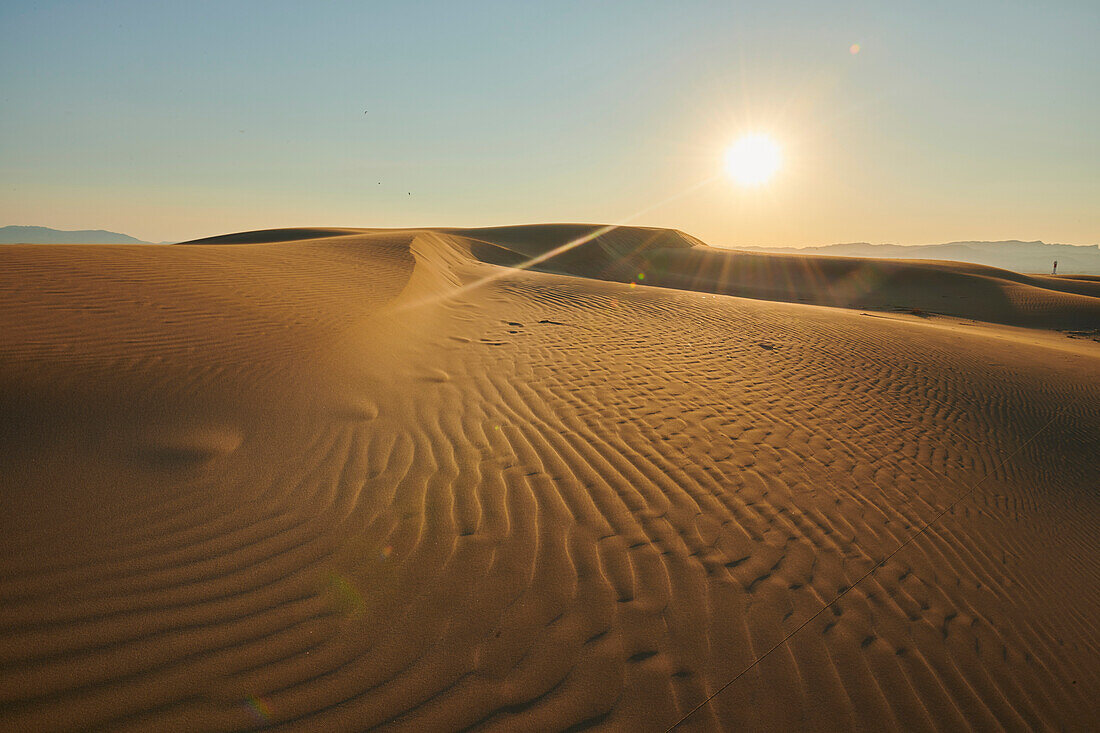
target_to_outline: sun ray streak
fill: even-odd
[[[721,175],[714,175],[668,197],[635,212],[614,224],[602,226],[583,236],[572,240],[526,260],[493,273],[450,291],[419,300],[404,303],[391,312],[398,313],[433,304],[463,295],[496,281],[509,276],[516,270],[527,270],[606,234],[622,226],[626,226],[648,212],[688,195],[718,180]]]

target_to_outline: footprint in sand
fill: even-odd
[[[423,381],[437,383],[443,383],[451,381],[451,376],[446,372],[440,369],[428,369],[419,377]]]
[[[224,457],[236,451],[243,441],[243,435],[238,429],[227,427],[202,427],[188,429],[172,428],[151,430],[147,439],[138,451],[138,459],[150,467],[160,469],[187,468],[206,464],[216,459]]]

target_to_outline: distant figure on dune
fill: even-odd
[[[1054,260],[1053,265],[1052,271],[1052,275],[1056,275],[1057,268],[1058,264],[1057,260]]]

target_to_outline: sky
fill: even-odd
[[[963,240],[1016,239],[1081,244],[1100,241],[1100,2],[921,2],[805,2],[300,2],[30,2],[0,1],[0,224],[120,231],[149,241],[174,241],[237,231],[288,226],[475,226],[539,222],[589,222],[676,227],[717,246],[800,246],[859,241],[913,244]],[[740,136],[766,134],[780,146],[783,162],[775,177],[759,187],[741,187],[721,170],[724,153]]]

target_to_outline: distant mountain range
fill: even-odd
[[[927,245],[909,245],[854,243],[796,248],[761,247],[737,247],[733,249],[758,252],[880,258],[945,260],[986,265],[1023,273],[1050,274],[1054,260],[1058,260],[1058,273],[1100,275],[1100,245],[1080,245],[1050,244],[1039,241],[1029,242],[1012,240],[991,242],[957,242]]]
[[[53,244],[82,244],[86,243],[105,244],[146,244],[149,243],[123,234],[101,230],[62,231],[46,227],[32,226],[6,226],[0,228],[0,243]]]

